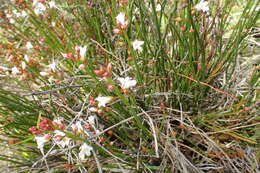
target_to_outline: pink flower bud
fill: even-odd
[[[67,53],[66,55],[66,59],[71,60],[75,60],[75,56],[71,53]]]
[[[97,113],[101,115],[103,114],[103,111],[99,109]]]
[[[48,140],[52,138],[52,135],[51,134],[47,134],[43,137],[47,140]]]
[[[46,0],[39,0],[37,1],[44,4]]]
[[[108,63],[107,68],[106,68],[108,72],[111,72],[112,68],[112,63]]]
[[[112,74],[108,72],[104,72],[102,76],[102,77],[106,78],[111,77]]]
[[[101,77],[104,73],[103,71],[99,70],[94,70],[94,72],[97,76]]]
[[[121,32],[121,30],[117,28],[115,28],[114,30],[113,28],[113,33],[116,34],[120,34]]]
[[[114,85],[108,85],[107,88],[107,90],[112,91],[114,89]]]
[[[91,105],[95,105],[96,103],[95,99],[92,97],[90,97],[89,102]]]
[[[78,70],[84,70],[85,69],[85,65],[84,64],[80,64],[78,68],[80,69]]]

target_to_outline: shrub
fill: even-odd
[[[244,40],[250,33],[259,16],[257,9],[259,1],[247,0],[238,21],[230,24],[231,17],[230,13],[236,2],[228,0],[218,1],[173,1],[167,0],[159,1],[151,0],[147,1],[135,0],[62,1],[33,0],[35,1],[14,0],[10,4],[10,8],[1,13],[1,23],[2,35],[1,48],[3,57],[1,71],[7,84],[0,94],[2,133],[8,137],[16,157],[7,158],[23,170],[56,171],[111,171],[172,172],[176,171],[187,172],[199,172],[203,170],[198,164],[217,164],[227,165],[225,169],[237,171],[239,168],[222,149],[205,134],[199,127],[209,129],[210,121],[197,122],[198,118],[207,117],[198,114],[210,103],[218,100],[211,97],[209,93],[217,93],[231,99],[230,104],[241,104],[240,99],[233,93],[217,86],[221,75],[226,74],[228,80],[232,75],[239,51],[245,47]],[[205,157],[211,152],[221,152],[225,159],[216,161]],[[198,146],[193,142],[204,141]],[[200,126],[193,126],[194,121]],[[190,151],[194,156],[189,157]],[[9,91],[15,89],[15,93]],[[195,133],[199,139],[195,139]],[[8,156],[2,156],[4,160]]]

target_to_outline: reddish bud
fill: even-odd
[[[124,6],[126,6],[128,4],[128,0],[120,0],[119,2],[121,7]]]
[[[71,60],[75,60],[76,59],[74,55],[71,53],[67,53],[66,55],[66,59]]]
[[[103,137],[102,136],[99,140],[100,143],[104,143],[105,142],[105,138]]]
[[[194,29],[190,29],[189,31],[190,33],[194,33],[196,31]]]
[[[85,69],[85,65],[84,64],[80,64],[78,68],[80,69],[78,70],[84,70]]]
[[[109,72],[113,71],[112,70],[112,63],[108,63],[106,70]]]
[[[34,126],[30,128],[29,127],[29,131],[34,135],[37,135],[42,133],[42,131],[35,126]]]
[[[107,86],[107,90],[112,91],[114,89],[114,85],[111,85],[111,84]]]
[[[112,112],[112,109],[108,107],[106,107],[104,108],[106,112]]]
[[[202,67],[201,62],[200,64],[199,62],[197,67],[199,71],[203,68]]]
[[[110,131],[107,131],[107,134],[110,136],[112,136],[114,132],[112,130],[108,130]]]
[[[47,0],[39,0],[37,1],[44,4],[46,1]]]
[[[182,24],[181,29],[183,32],[186,31],[186,27],[187,26],[183,25]]]
[[[21,141],[20,139],[10,139],[8,142],[9,145],[12,145],[17,143]]]
[[[50,120],[46,118],[43,118],[39,125],[39,128],[44,131],[53,131],[54,129],[53,122]]]
[[[56,128],[63,130],[65,129],[66,125],[62,123],[53,122],[53,126]]]
[[[117,28],[115,28],[114,30],[113,28],[113,33],[116,34],[120,34],[121,32],[121,30]]]
[[[113,75],[109,72],[104,72],[102,76],[103,77],[107,78],[112,76]]]
[[[101,77],[103,75],[104,71],[98,70],[94,70],[94,72],[97,76]]]
[[[64,164],[64,167],[67,169],[71,169],[75,167],[75,165],[71,164]]]
[[[96,112],[100,115],[103,115],[103,111],[102,110],[98,110],[98,112]]]
[[[160,103],[160,107],[161,109],[165,109],[166,107],[164,103]]]
[[[84,126],[84,127],[89,130],[92,131],[94,130],[92,126],[88,123]]]
[[[182,129],[186,129],[188,128],[184,125],[182,124],[178,126],[178,128]]]
[[[89,102],[91,105],[95,105],[96,103],[95,99],[92,97],[90,97]]]
[[[58,135],[56,137],[55,135],[55,140],[60,141],[64,138],[64,136]]]
[[[184,20],[180,17],[178,17],[174,19],[176,22],[180,22]]]

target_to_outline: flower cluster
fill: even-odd
[[[201,11],[205,13],[207,13],[209,10],[209,5],[208,1],[202,0],[196,5],[195,6],[194,8],[199,11]]]
[[[54,126],[52,121],[46,118],[43,118],[39,124],[39,127],[34,126],[29,129],[30,130],[32,134],[37,135],[47,131],[52,131],[54,130]]]
[[[71,53],[62,53],[63,57],[69,60],[74,60],[72,61],[80,60],[84,60],[86,54],[87,48],[86,46],[75,46],[75,49],[74,49],[76,53],[76,54],[69,52]]]
[[[144,41],[136,40],[134,41],[133,41],[132,45],[134,50],[136,50],[140,52],[143,50],[142,46],[144,43]]]
[[[125,90],[125,89],[129,89],[133,87],[137,84],[137,81],[132,79],[133,78],[127,77],[125,78],[118,78],[118,80],[120,83],[121,88]]]
[[[108,78],[112,76],[112,65],[113,64],[109,63],[104,67],[101,67],[97,69],[94,70],[94,72],[98,77],[107,78]]]
[[[47,9],[46,4],[47,4],[45,0],[33,0],[34,12],[34,13],[38,15],[42,15],[46,10]],[[59,8],[55,5],[57,4],[53,1],[49,1],[48,4],[49,8]]]
[[[120,34],[124,31],[126,31],[129,24],[129,22],[130,21],[126,20],[126,17],[125,13],[121,12],[120,12],[116,18],[117,29],[116,27],[113,31],[115,34]]]
[[[99,131],[98,129],[97,129],[94,116],[89,116],[87,120],[85,121],[83,120],[79,120],[69,126],[65,123],[63,118],[59,117],[55,119],[52,121],[46,118],[43,118],[39,124],[39,128],[34,126],[29,129],[30,130],[32,134],[36,135],[35,138],[37,145],[43,155],[44,153],[44,147],[46,143],[52,140],[54,144],[55,144],[62,148],[68,147],[73,140],[71,138],[67,137],[66,132],[70,132],[70,131],[76,135],[79,135],[92,136],[100,132]],[[90,151],[94,149],[89,145],[85,143],[78,143],[81,145],[80,148],[79,157],[82,161],[83,160],[87,159],[84,157],[92,155]]]
[[[42,119],[39,124],[39,128],[34,126],[29,129],[33,135],[38,135],[34,137],[37,143],[38,147],[43,154],[44,152],[43,148],[45,144],[45,143],[49,141],[51,139],[58,145],[59,145],[64,148],[65,146],[69,144],[70,139],[67,137],[66,137],[65,133],[60,130],[64,130],[66,126],[62,118],[58,118],[52,121],[47,118],[42,118]]]

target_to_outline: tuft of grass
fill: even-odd
[[[106,0],[88,1],[75,0],[61,1],[57,0],[45,1],[18,1],[10,2],[7,9],[0,13],[1,31],[0,39],[1,61],[0,71],[2,79],[0,94],[0,120],[3,143],[12,151],[12,156],[0,155],[0,160],[8,161],[14,170],[28,172],[67,172],[208,172],[256,172],[259,168],[258,152],[254,151],[259,139],[259,91],[259,68],[252,65],[253,70],[245,90],[237,90],[233,88],[237,83],[240,65],[238,54],[248,46],[248,41],[259,18],[259,0],[248,0],[243,2],[239,16],[234,20],[232,11],[241,1],[229,0],[209,1],[209,10],[200,10],[197,5],[202,1],[140,0]],[[40,138],[45,141],[42,147],[39,143]]]

